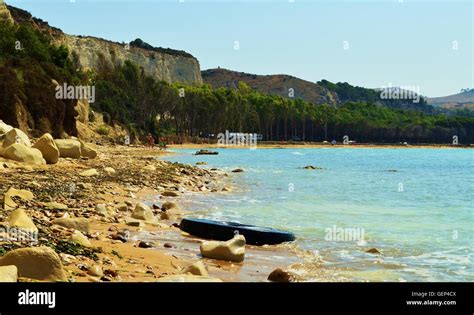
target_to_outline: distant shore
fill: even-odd
[[[341,143],[333,145],[322,143],[308,142],[304,143],[290,142],[283,143],[271,142],[258,142],[254,148],[261,149],[288,149],[295,148],[299,149],[304,148],[345,148],[356,149],[360,148],[367,149],[403,149],[410,148],[415,149],[424,148],[428,149],[430,148],[437,149],[441,148],[446,149],[457,149],[461,148],[468,149],[473,149],[474,145],[463,145],[435,144],[416,144],[412,145],[396,144],[382,144],[372,143],[350,144],[346,145]],[[197,149],[207,148],[240,149],[249,148],[249,146],[237,145],[221,145],[213,143],[185,143],[181,144],[172,144],[168,145],[168,148]]]

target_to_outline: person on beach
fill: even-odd
[[[150,148],[154,148],[154,140],[155,142],[153,135],[152,137],[151,133],[148,133],[147,138],[146,136],[147,143],[148,141],[148,145]]]

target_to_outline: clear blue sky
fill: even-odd
[[[335,82],[341,81],[366,87],[399,86],[419,86],[421,94],[433,97],[455,94],[462,88],[473,88],[473,4],[471,0],[459,1],[400,0],[384,1],[337,1],[281,0],[237,1],[174,0],[165,1],[139,0],[104,0],[98,1],[86,0],[6,0],[7,3],[27,10],[31,13],[70,34],[95,36],[120,42],[133,40],[138,37],[155,46],[168,47],[187,51],[199,58],[202,70],[217,67],[258,74],[288,74],[311,81],[325,79]],[[239,41],[240,50],[234,50],[234,41]],[[458,49],[453,49],[453,41],[457,41]],[[344,41],[348,42],[348,49],[344,49]]]

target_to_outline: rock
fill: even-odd
[[[179,196],[178,192],[172,191],[165,191],[160,194],[163,196],[171,197],[175,197]]]
[[[96,204],[95,210],[99,215],[104,216],[104,217],[109,215],[107,208],[105,204],[98,204],[97,206]]]
[[[64,204],[56,202],[44,202],[46,203],[41,203],[43,207],[49,210],[56,210],[63,211],[68,209],[68,206]]]
[[[206,241],[202,243],[200,247],[201,255],[208,258],[223,260],[237,262],[241,262],[244,260],[245,252],[245,245],[246,243],[244,235],[237,235],[230,240],[225,242],[217,241]]]
[[[87,247],[91,247],[92,245],[90,241],[84,234],[77,230],[75,230],[72,234],[69,239],[70,242],[76,243],[83,246]]]
[[[371,249],[366,250],[366,253],[376,254],[380,254],[380,251],[375,248],[371,248]]]
[[[92,189],[93,187],[93,185],[89,183],[78,183],[77,186],[78,188],[85,189]]]
[[[80,156],[92,159],[96,157],[97,157],[97,152],[93,147],[81,140],[79,140],[80,144],[81,154]]]
[[[222,191],[229,192],[232,190],[228,187],[223,187],[221,190]]]
[[[151,172],[156,171],[156,167],[153,165],[148,165],[144,167],[143,170],[146,171]]]
[[[4,200],[3,198],[4,204],[4,209],[6,210],[10,210],[15,209],[18,205],[13,201],[12,197],[17,197],[23,200],[27,201],[31,201],[34,197],[33,193],[27,190],[19,190],[12,187],[8,190],[8,191],[4,193]]]
[[[1,266],[0,269],[0,283],[15,282],[17,282],[18,276],[18,270],[16,266],[14,265],[10,265],[6,266]]]
[[[17,209],[12,212],[8,218],[8,222],[10,226],[10,227],[14,227],[25,231],[36,233],[39,231],[31,219],[26,213],[23,209]]]
[[[0,121],[0,135],[1,135],[8,133],[11,129],[12,131],[13,127],[5,123],[1,120]]]
[[[120,203],[115,206],[118,211],[124,212],[128,211],[128,205],[125,203]]]
[[[90,232],[89,221],[85,218],[71,218],[63,217],[53,220],[52,223],[54,224],[68,228],[77,230],[83,233],[87,234]]]
[[[91,266],[88,270],[87,274],[94,277],[98,277],[101,278],[104,274],[102,269],[101,266],[100,266],[96,264],[96,265]]]
[[[27,147],[31,147],[31,143],[28,137],[24,132],[19,129],[15,128],[13,128],[6,133],[5,136],[3,144],[3,148],[6,148],[16,143],[21,144]]]
[[[308,165],[303,168],[305,169],[314,170],[321,169],[321,168],[311,165]]]
[[[207,149],[202,149],[198,151],[194,154],[197,155],[218,155],[218,152],[214,151],[206,150]]]
[[[79,159],[81,156],[81,144],[78,140],[72,139],[56,139],[55,142],[60,153],[60,157],[64,158],[68,158]]]
[[[196,165],[206,165],[209,163],[205,162],[196,162]]]
[[[89,169],[80,173],[79,175],[84,177],[88,177],[95,176],[99,175],[98,171],[96,169],[92,168],[93,169]]]
[[[223,282],[223,281],[217,278],[211,277],[199,276],[186,274],[182,274],[180,275],[169,275],[162,277],[157,280],[157,282]]]
[[[239,168],[232,170],[233,173],[237,173],[244,172],[244,170],[240,168]]]
[[[173,202],[167,201],[163,203],[161,209],[165,211],[174,210],[180,210],[179,206],[175,203]]]
[[[46,133],[38,139],[38,140],[33,146],[33,148],[38,149],[41,153],[47,164],[55,164],[58,162],[59,156],[59,150],[52,136],[48,133]]]
[[[115,169],[111,167],[105,167],[104,170],[105,173],[109,175],[112,175],[116,173]]]
[[[143,227],[146,225],[143,222],[139,221],[127,221],[127,223],[125,223],[129,226],[136,227]]]
[[[45,165],[47,163],[43,157],[42,153],[37,149],[28,147],[20,143],[15,143],[3,149],[2,154],[5,158],[19,162],[31,164],[41,165]]]
[[[0,260],[0,266],[15,265],[18,269],[18,276],[43,281],[66,281],[66,275],[59,256],[49,247],[43,246],[41,247],[30,247],[13,250],[5,254]]]
[[[138,247],[141,248],[150,248],[155,247],[155,244],[152,242],[150,242],[140,241]]]
[[[207,277],[209,276],[204,264],[203,263],[202,261],[198,261],[198,262],[192,264],[187,267],[183,270],[183,274],[190,274],[194,275]]]
[[[131,216],[132,218],[149,222],[154,222],[157,220],[156,219],[151,208],[147,206],[147,205],[141,202],[138,202]]]
[[[290,273],[279,268],[277,268],[270,273],[267,279],[270,281],[275,282],[291,282],[294,280],[292,275]]]

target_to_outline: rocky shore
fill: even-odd
[[[189,165],[168,162],[159,159],[168,152],[138,146],[92,145],[76,139],[54,140],[48,135],[31,141],[17,130],[13,129],[14,137],[4,135],[0,140],[0,197],[0,281],[68,281],[72,282],[123,281],[240,281],[239,271],[244,269],[249,280],[255,280],[251,274],[264,270],[260,280],[265,280],[274,267],[258,268],[259,262],[251,262],[244,267],[243,261],[246,250],[251,252],[257,249],[246,246],[242,235],[228,242],[209,242],[191,237],[179,229],[178,224],[186,212],[180,209],[179,200],[188,193],[216,194],[227,193],[232,190],[227,173],[216,169],[208,170]],[[17,161],[5,156],[5,149],[15,145],[23,152],[38,150],[32,160]],[[173,235],[186,243],[179,252],[177,243],[160,240],[160,235]],[[141,235],[154,235],[153,240],[141,239]],[[16,139],[11,143],[4,144],[9,139]],[[286,273],[281,279],[290,278]]]

